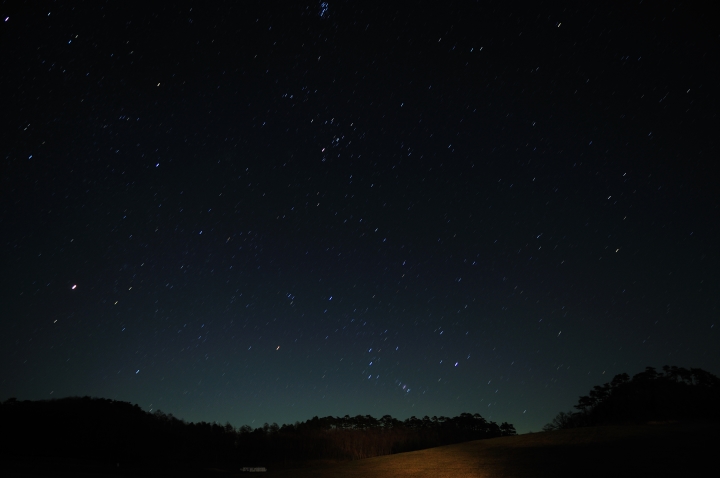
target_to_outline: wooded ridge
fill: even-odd
[[[239,469],[244,466],[264,466],[274,463],[296,463],[312,460],[338,460],[359,459],[479,439],[515,435],[513,424],[489,422],[478,414],[463,413],[455,417],[411,417],[402,421],[386,415],[378,419],[371,416],[317,417],[290,425],[265,424],[257,429],[246,426],[235,428],[230,423],[189,423],[160,411],[151,414],[130,403],[90,397],[74,397],[45,401],[19,401],[11,398],[0,405],[3,443],[1,454],[16,460],[20,457],[51,459],[71,459],[124,464],[132,463],[136,466],[173,464]]]

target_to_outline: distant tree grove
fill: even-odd
[[[77,397],[46,401],[20,401],[10,399],[0,404],[0,419],[3,441],[0,455],[8,459],[69,459],[99,461],[126,466],[177,466],[181,464],[200,467],[233,468],[297,463],[312,460],[338,460],[359,459],[461,442],[516,434],[513,425],[504,422],[499,425],[476,414],[464,413],[456,417],[412,417],[402,421],[386,415],[378,419],[371,416],[317,417],[290,425],[265,424],[258,428],[243,426],[237,429],[228,423],[189,423],[159,411],[151,414],[130,403],[87,397]]]
[[[615,424],[642,423],[650,421],[689,420],[716,421],[720,420],[720,379],[712,374],[699,368],[687,369],[675,366],[664,366],[661,373],[651,366],[630,378],[627,373],[616,375],[611,382],[596,386],[586,395],[580,397],[574,411],[561,412],[542,430],[549,431],[577,427]]]

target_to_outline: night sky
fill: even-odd
[[[535,432],[588,391],[617,375],[669,364],[720,373],[720,197],[717,186],[720,36],[708,13],[691,2],[437,2],[401,4],[330,0],[323,2],[112,2],[7,2],[0,4],[0,150],[3,159],[0,174],[0,398],[45,399],[86,395],[127,401],[187,420],[261,426],[264,422],[290,423],[328,415],[453,416],[465,411]]]

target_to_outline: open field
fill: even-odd
[[[31,477],[74,477],[95,478],[148,477],[237,478],[251,476],[258,478],[333,478],[337,477],[360,478],[419,477],[437,478],[492,477],[522,478],[543,477],[597,477],[610,478],[633,477],[683,477],[706,476],[714,468],[720,435],[715,424],[667,423],[650,425],[593,427],[482,440],[412,452],[347,462],[315,464],[283,469],[276,466],[268,466],[267,473],[240,473],[236,471],[173,469],[149,469],[121,470],[87,465],[45,466],[26,462],[22,465],[6,463],[0,469],[0,475],[10,478]]]
[[[710,467],[720,441],[720,435],[714,426],[695,424],[657,424],[653,425],[584,428],[483,440],[388,456],[331,465],[321,465],[289,470],[271,470],[263,475],[270,477],[324,478],[337,477],[359,478],[424,477],[589,477],[690,476],[703,476],[706,467]]]

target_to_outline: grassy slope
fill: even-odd
[[[44,466],[40,463],[27,462],[10,467],[8,463],[0,464],[0,474],[3,478],[50,477],[116,478],[137,476],[158,478],[162,477],[183,478],[238,478],[248,476],[272,478],[333,478],[337,477],[360,478],[421,477],[443,478],[484,477],[554,477],[596,477],[611,478],[634,477],[678,477],[715,476],[717,463],[713,461],[717,455],[720,442],[720,433],[714,424],[668,424],[585,428],[484,440],[356,461],[331,464],[319,464],[284,470],[273,467],[266,473],[241,473],[225,471],[177,470],[113,470],[97,466]]]
[[[491,439],[345,463],[313,466],[299,469],[271,471],[263,475],[270,477],[325,478],[342,476],[350,478],[419,477],[566,477],[591,476],[616,478],[626,476],[701,476],[701,469],[713,465],[711,460],[717,451],[720,435],[714,426],[693,424],[659,424],[634,426],[586,428]]]

